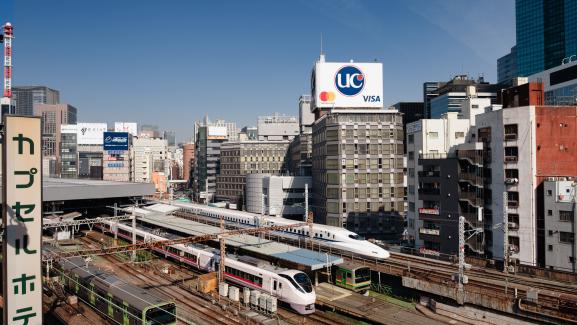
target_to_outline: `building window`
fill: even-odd
[[[547,210],[547,214],[548,216],[552,216],[553,214],[552,215],[552,210]]]
[[[548,196],[552,196],[552,190],[547,190],[547,194]]]
[[[409,152],[408,153],[408,159],[410,160],[414,160],[414,153],[415,152],[411,151]]]
[[[560,241],[562,243],[567,243],[572,244],[574,241],[574,233],[568,232],[559,232],[560,237],[559,235]]]
[[[465,134],[464,136],[464,132],[455,132],[455,138],[458,139],[460,138],[464,138]]]
[[[504,126],[505,132],[505,140],[513,140],[517,139],[518,130],[517,128],[517,124],[509,124]]]
[[[567,222],[573,221],[573,212],[571,211],[566,211],[560,210],[559,213],[559,217],[560,221],[569,221]]]
[[[553,251],[553,245],[548,245],[548,249],[549,251]]]
[[[414,143],[414,136],[413,134],[409,134],[408,137],[408,143],[410,144]]]
[[[439,135],[438,136],[438,132],[428,132],[428,134],[429,138],[433,139],[437,139]]]

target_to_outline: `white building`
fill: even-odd
[[[134,182],[152,182],[152,176],[153,172],[163,172],[165,176],[169,174],[168,153],[168,147],[167,140],[156,138],[137,138],[133,138],[133,143],[131,151],[132,163],[132,178]]]
[[[257,123],[258,140],[261,141],[286,140],[291,140],[299,134],[299,122],[297,118],[293,116],[286,116],[276,114],[272,116],[259,117]]]
[[[287,217],[289,218],[303,220],[305,212],[305,184],[308,184],[309,194],[312,186],[312,181],[311,177],[276,176],[268,174],[248,174],[246,177],[246,211],[254,213],[263,213],[267,215]]]

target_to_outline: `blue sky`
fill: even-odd
[[[482,74],[490,81],[496,81],[496,59],[507,53],[515,41],[514,0],[468,0],[306,1],[163,1],[109,0],[89,1],[67,0],[49,1],[29,0],[9,2],[4,0],[0,6],[0,21],[11,20],[14,26],[14,85],[46,85],[61,91],[61,99],[79,108],[79,120],[100,122],[127,121],[158,124],[163,129],[175,130],[180,141],[190,137],[193,122],[208,114],[211,119],[222,118],[238,122],[238,126],[255,125],[257,116],[276,112],[297,115],[299,95],[309,92],[311,68],[319,53],[321,33],[327,60],[382,61],[384,72],[384,101],[387,106],[399,101],[422,100],[422,82],[450,79],[453,74],[467,73],[475,77]]]

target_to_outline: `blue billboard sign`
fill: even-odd
[[[129,133],[125,132],[103,132],[103,149],[107,151],[110,150],[128,150],[129,140]]]

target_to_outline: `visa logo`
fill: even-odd
[[[379,102],[381,101],[380,96],[374,96],[366,95],[368,96],[363,96],[364,102]]]

